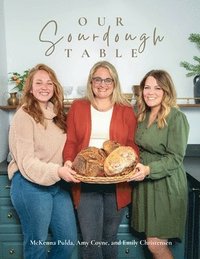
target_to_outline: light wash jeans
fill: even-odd
[[[77,240],[77,232],[74,211],[70,195],[67,189],[68,183],[59,182],[51,186],[43,186],[32,183],[23,177],[20,172],[16,172],[12,180],[11,187],[11,199],[20,219],[21,223],[24,240],[24,259],[68,259],[70,258]],[[50,230],[52,237],[52,239],[47,242],[48,230]],[[50,241],[50,252],[47,254],[47,248],[45,245]]]
[[[118,252],[118,246],[111,243],[117,241],[117,232],[123,216],[125,212],[125,208],[117,210],[117,206],[115,189],[114,185],[93,185],[82,184],[81,196],[80,203],[77,209],[80,226],[82,237],[82,241],[84,241],[81,246],[81,253],[83,259],[116,259]]]

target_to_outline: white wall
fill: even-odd
[[[190,33],[199,33],[200,7],[200,1],[194,0],[170,0],[166,1],[154,0],[103,0],[99,1],[83,0],[45,0],[41,1],[21,0],[16,1],[10,0],[4,0],[4,14],[6,49],[5,48],[7,65],[5,69],[9,72],[15,71],[20,72],[33,66],[37,63],[43,62],[51,66],[56,72],[64,87],[73,86],[73,91],[70,97],[78,97],[77,86],[85,86],[89,70],[93,64],[101,59],[106,59],[114,64],[118,70],[123,92],[131,92],[132,85],[137,84],[148,70],[155,68],[161,68],[166,70],[172,75],[177,89],[178,97],[193,97],[193,80],[185,76],[186,70],[180,66],[180,62],[186,60],[193,63],[193,55],[199,55],[199,50],[188,39]],[[192,133],[189,140],[190,143],[200,143],[199,128],[192,121],[196,122],[199,116],[199,109],[196,113],[192,110],[188,114],[191,123]],[[44,55],[52,43],[61,40],[55,45],[55,49],[51,55]],[[135,40],[125,40],[126,33],[136,36]],[[84,41],[78,39],[78,34],[84,34],[88,39]],[[148,37],[144,48],[144,35]],[[164,40],[155,42],[158,36]],[[49,21],[56,21],[57,29],[54,23]],[[38,39],[41,32],[41,40]],[[8,84],[8,90],[12,87]],[[155,29],[156,33],[154,38]]]
[[[192,43],[188,41],[189,34],[193,32],[199,32],[200,5],[200,1],[194,0],[168,0],[170,1],[148,0],[106,0],[96,1],[86,0],[82,1],[78,0],[45,0],[41,1],[37,0],[33,1],[21,0],[17,1],[9,0],[4,1],[5,7],[5,22],[7,55],[8,71],[22,71],[27,68],[32,66],[39,62],[44,62],[52,66],[56,71],[61,81],[64,86],[73,85],[75,89],[72,95],[76,96],[76,89],[78,85],[85,85],[89,70],[94,63],[100,59],[107,59],[113,63],[118,68],[124,93],[125,92],[130,92],[132,84],[138,84],[145,73],[152,68],[162,68],[168,70],[174,79],[177,87],[178,97],[193,97],[192,84],[192,78],[186,78],[186,72],[184,68],[180,67],[180,61],[187,60],[192,62],[193,55],[199,55],[199,52]],[[52,22],[45,28],[42,34],[42,40],[55,42],[63,37],[61,41],[55,46],[55,51],[49,56],[45,56],[45,52],[52,45],[48,42],[43,42],[39,41],[39,35],[43,27],[51,20],[56,21],[58,28],[55,36],[55,27]],[[145,33],[149,38],[146,42],[145,50],[141,53],[138,52],[139,47],[142,42],[139,38]],[[163,41],[153,44],[153,32],[156,27],[156,36],[164,37]],[[126,41],[123,36],[127,33],[137,37],[134,41]],[[79,33],[82,33],[91,38],[85,41],[77,39]],[[107,40],[102,40],[108,30],[110,25],[109,40],[109,46],[107,46]],[[101,48],[105,50],[106,56],[100,57]],[[100,37],[93,41],[92,38],[93,34]],[[132,57],[132,49],[135,49],[136,57]],[[66,49],[72,49],[68,58]],[[68,43],[70,34],[73,40]],[[117,43],[116,33],[120,37]],[[100,22],[101,26],[97,23],[100,17]],[[88,58],[85,49],[90,56]],[[116,58],[116,50],[118,53]]]
[[[3,2],[4,1],[0,0],[0,104],[4,104],[4,99],[7,98],[7,73],[6,54],[5,33],[4,18],[4,7]],[[9,121],[8,114],[0,109],[0,161],[4,160],[6,158],[8,151],[8,142],[7,137],[8,133]]]

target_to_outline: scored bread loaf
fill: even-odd
[[[104,168],[103,168],[105,157],[106,159],[106,154],[104,151],[104,150],[94,147],[88,147],[79,152],[75,158],[72,164],[72,168],[79,174],[85,176],[104,176]]]
[[[127,174],[134,170],[138,160],[138,157],[136,153],[132,147],[126,146],[120,146],[111,152],[107,157],[104,162],[104,169],[106,176],[126,175]]]

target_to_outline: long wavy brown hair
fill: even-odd
[[[147,113],[150,109],[146,104],[144,100],[143,94],[143,90],[145,85],[146,79],[150,76],[154,77],[156,79],[157,83],[162,89],[164,93],[163,95],[163,99],[161,103],[161,107],[158,113],[158,117],[157,120],[158,124],[158,128],[163,128],[167,125],[166,118],[167,117],[169,113],[171,108],[174,107],[178,108],[176,101],[176,93],[174,84],[171,77],[168,72],[167,72],[163,70],[151,70],[145,75],[140,84],[139,91],[139,95],[137,101],[138,113],[137,111],[138,122],[144,121]]]
[[[38,101],[33,95],[31,92],[34,75],[40,70],[43,70],[47,72],[54,85],[54,92],[52,97],[49,101],[54,105],[54,111],[56,115],[56,117],[54,117],[54,123],[65,132],[66,127],[65,122],[65,117],[63,101],[64,97],[63,93],[63,89],[57,78],[56,74],[53,69],[44,64],[38,64],[30,70],[23,89],[23,94],[20,102],[20,106],[24,105],[22,106],[23,110],[29,114],[37,123],[41,123],[45,128],[45,119],[43,113],[41,109]]]

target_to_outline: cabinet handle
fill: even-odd
[[[7,216],[10,220],[13,216],[12,212],[9,212]]]
[[[200,191],[200,188],[192,188],[192,191],[198,191],[196,192]]]
[[[8,185],[7,186],[6,184],[5,189],[10,189],[12,187]]]
[[[14,249],[10,249],[9,252],[10,254],[14,254],[15,252],[15,250]]]
[[[125,251],[126,254],[129,254],[130,251],[129,248],[126,248]]]

